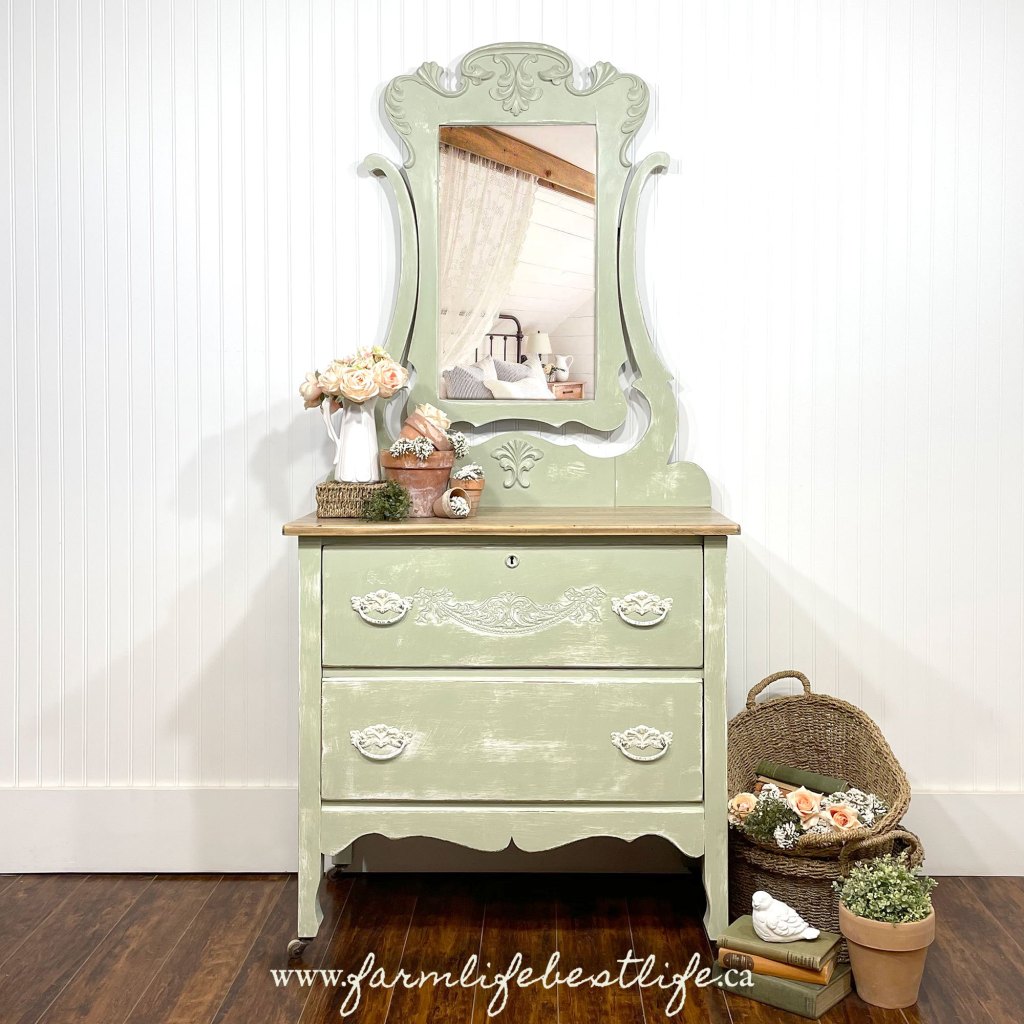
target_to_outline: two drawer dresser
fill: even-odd
[[[592,836],[661,836],[692,857],[702,857],[711,935],[726,925],[725,541],[738,527],[709,508],[485,508],[471,521],[420,519],[392,525],[308,517],[285,525],[284,533],[298,538],[301,578],[299,942],[315,935],[322,917],[318,894],[325,860],[371,832],[388,837],[429,836],[483,850],[543,850]]]
[[[739,528],[712,509],[712,485],[699,465],[677,459],[678,404],[671,377],[649,335],[637,275],[637,227],[644,184],[671,169],[667,153],[652,153],[633,164],[632,152],[650,102],[646,82],[603,61],[577,70],[567,54],[543,43],[509,42],[477,47],[451,71],[430,60],[384,86],[382,108],[404,152],[401,167],[379,153],[367,156],[363,168],[392,190],[400,240],[395,305],[382,346],[411,370],[409,388],[375,407],[379,448],[391,445],[407,410],[441,405],[487,473],[479,514],[467,520],[415,519],[393,524],[309,517],[286,524],[283,532],[298,539],[301,587],[298,934],[292,952],[317,933],[322,916],[317,896],[326,856],[343,862],[350,844],[368,834],[431,837],[483,850],[544,850],[586,838],[660,836],[703,864],[709,933],[715,937],[727,924],[725,638],[726,541]],[[556,153],[582,161],[566,179],[593,208],[571,222],[594,249],[550,277],[564,314],[591,307],[592,337],[570,337],[594,371],[585,398],[450,399],[441,387],[445,368],[489,339],[502,306],[476,301],[479,268],[510,273],[512,261],[495,261],[492,235],[513,222],[508,180],[481,206],[453,187],[452,128],[485,144],[491,184],[529,155],[510,134],[523,124],[550,147],[517,169],[518,191],[540,197]],[[537,313],[522,323],[534,332],[554,328]],[[573,254],[556,245],[548,255],[566,260]],[[682,363],[693,339],[675,346]]]

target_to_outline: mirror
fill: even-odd
[[[595,247],[597,216],[597,132],[593,124],[439,125],[438,136],[438,319],[437,340],[438,394],[445,401],[586,401],[595,398]]]

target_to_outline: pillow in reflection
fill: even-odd
[[[488,400],[492,398],[492,394],[484,384],[484,379],[477,367],[458,365],[442,372],[447,398],[453,400]]]
[[[523,380],[535,374],[535,369],[528,364],[519,364],[510,362],[505,360],[495,359],[494,364],[498,381],[515,382]]]

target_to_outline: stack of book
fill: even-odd
[[[780,943],[764,942],[754,931],[751,915],[747,915],[732,923],[718,939],[718,965],[722,973],[721,985],[724,990],[809,1018],[817,1019],[849,994],[852,988],[849,964],[837,964],[841,936],[823,930],[817,939]],[[741,972],[751,971],[753,987],[741,984]]]

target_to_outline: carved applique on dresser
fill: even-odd
[[[587,586],[580,588],[569,588],[556,602],[542,603],[525,596],[506,591],[485,600],[457,600],[450,589],[430,590],[422,587],[415,595],[417,614],[415,621],[418,625],[438,625],[452,623],[478,635],[497,637],[519,637],[531,635],[565,624],[600,623],[607,592],[599,586]]]
[[[522,439],[513,439],[499,446],[491,455],[508,475],[503,482],[504,488],[509,489],[517,484],[525,490],[531,486],[526,474],[544,457],[541,451]]]

